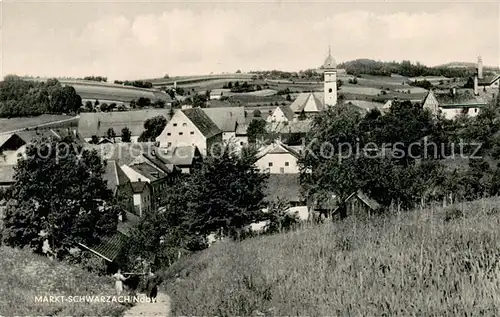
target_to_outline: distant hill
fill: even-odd
[[[469,62],[451,62],[440,65],[434,66],[434,68],[463,68],[476,69],[477,65],[477,63]],[[482,67],[486,70],[499,70],[499,68],[498,67],[490,66],[486,66],[486,65]]]
[[[349,75],[359,76],[363,74],[382,76],[391,76],[391,74],[397,74],[408,77],[430,76],[459,77],[466,77],[471,76],[475,71],[473,67],[472,69],[466,68],[432,67],[427,66],[420,63],[414,63],[410,61],[404,61],[399,62],[393,61],[389,62],[377,61],[370,59],[355,59],[357,60],[347,61],[339,64],[337,68],[344,68]]]

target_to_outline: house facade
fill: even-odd
[[[478,115],[481,108],[487,106],[488,102],[478,96],[476,96],[469,90],[463,90],[461,91],[454,89],[452,91],[448,92],[435,93],[434,91],[430,90],[423,102],[423,109],[429,109],[433,115],[437,116],[438,114],[442,114],[447,119],[453,119],[461,115],[465,115],[473,117]]]
[[[189,146],[196,146],[202,155],[206,156],[210,151],[223,144],[222,132],[217,126],[206,114],[201,108],[192,108],[190,109],[184,109],[176,112],[161,134],[156,139],[161,148],[165,148]]]
[[[141,217],[147,213],[153,211],[154,201],[151,186],[148,182],[140,181],[136,182],[130,182],[133,190],[133,200],[134,212],[137,216]]]
[[[298,164],[298,160],[300,157],[300,153],[296,150],[284,144],[281,141],[277,140],[275,142],[263,148],[257,153],[255,165],[262,173],[279,174],[296,174],[300,173]]]

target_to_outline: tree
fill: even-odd
[[[203,108],[206,106],[206,102],[207,100],[206,95],[195,94],[193,97],[193,107],[198,107]]]
[[[343,81],[339,79],[337,81],[337,90],[341,90],[340,89],[343,85]]]
[[[165,117],[161,116],[156,116],[145,121],[144,126],[145,131],[139,136],[138,141],[141,142],[154,142],[164,129],[167,123],[167,119]]]
[[[4,240],[7,245],[21,247],[28,246],[36,252],[41,253],[44,241],[48,241],[51,249],[58,258],[62,258],[68,254],[70,248],[80,243],[90,246],[96,245],[104,235],[115,233],[118,220],[118,209],[110,203],[112,194],[102,177],[104,173],[104,164],[95,150],[91,151],[82,149],[82,147],[67,140],[57,141],[50,139],[41,139],[28,146],[26,150],[26,158],[19,161],[15,171],[16,182],[12,188],[12,193],[15,198],[5,213],[4,225],[6,234]]]
[[[102,103],[100,107],[100,110],[104,112],[106,112],[110,110],[110,108],[107,103]]]
[[[116,134],[113,128],[112,127],[107,130],[107,135],[108,139],[115,141]]]
[[[98,106],[99,104],[99,100],[96,99],[94,103],[94,106]]]
[[[140,97],[137,101],[137,107],[142,108],[147,107],[151,105],[151,100],[148,98]]]
[[[121,141],[124,142],[131,142],[131,132],[128,127],[124,127],[121,131]]]
[[[135,109],[137,106],[137,102],[135,100],[131,100],[129,104],[132,109]]]
[[[241,73],[241,70],[237,70],[236,73]]]
[[[261,111],[259,109],[255,109],[253,112],[253,116],[256,117],[261,117]]]
[[[249,142],[251,143],[255,143],[257,139],[262,138],[267,136],[266,123],[267,122],[261,119],[253,119],[250,123],[247,129],[247,133]]]
[[[289,95],[291,94],[287,94],[286,99],[287,101],[291,102],[292,100],[291,96]]]
[[[85,106],[86,110],[91,111],[93,110],[93,106],[91,101],[87,100],[89,101],[86,101]]]
[[[99,143],[99,139],[96,135],[92,135],[91,140],[89,143],[93,144],[97,144]]]
[[[166,104],[165,101],[161,100],[156,100],[153,104],[154,107],[157,108],[165,108]]]

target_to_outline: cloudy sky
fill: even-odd
[[[359,58],[369,58],[379,60],[405,60],[419,61],[430,66],[452,61],[474,61],[481,54],[486,65],[500,65],[500,6],[496,1],[463,3],[418,1],[398,2],[337,2],[277,1],[271,2],[251,1],[171,2],[163,1],[78,1],[54,2],[1,0],[1,75],[11,74],[43,76],[69,76],[102,75],[112,79],[130,79],[160,77],[165,74],[174,75],[200,74],[268,69],[297,70],[317,67],[323,62],[331,43],[332,54],[338,62]]]

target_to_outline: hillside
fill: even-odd
[[[469,316],[477,314],[492,316],[499,315],[500,303],[497,295],[499,282],[498,250],[500,214],[500,198],[461,204],[458,208],[417,210],[403,214],[363,222],[352,219],[337,223],[328,223],[318,227],[303,228],[295,232],[246,240],[241,243],[222,242],[174,266],[168,274],[180,273],[181,279],[170,283],[166,287],[172,299],[173,315],[186,315],[249,316],[257,310],[269,316],[323,316],[327,315],[346,316]]]
[[[116,303],[78,303],[74,302],[68,303],[43,303],[35,302],[35,296],[99,296],[114,295],[113,282],[110,278],[100,277],[74,267],[55,261],[53,262],[46,258],[32,254],[30,251],[14,249],[6,247],[0,247],[0,265],[2,269],[0,275],[0,315],[5,316],[56,316],[121,316],[126,307]]]

